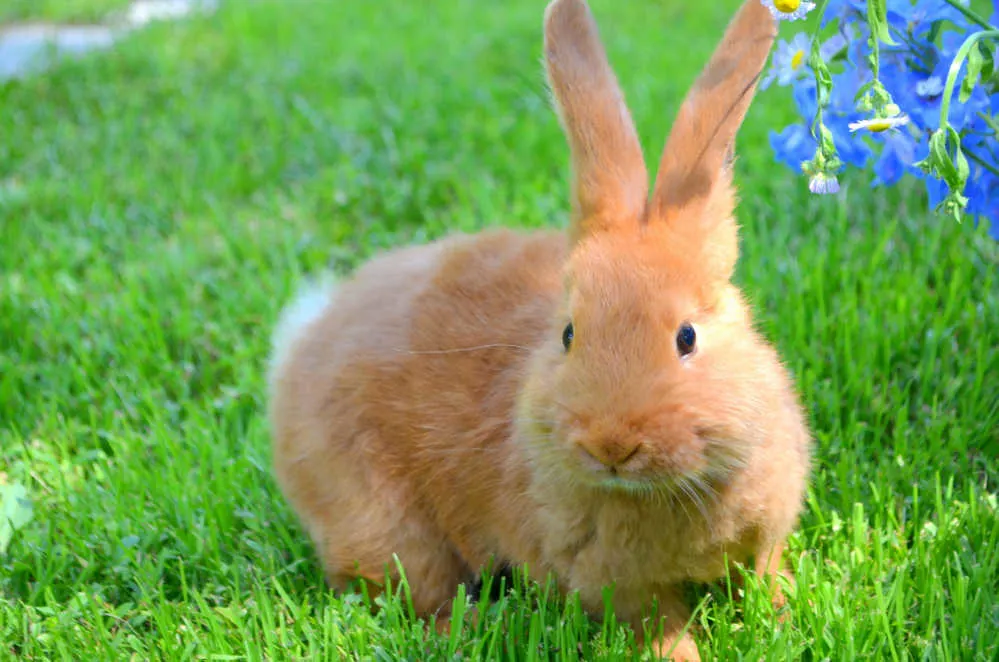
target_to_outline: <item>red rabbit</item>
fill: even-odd
[[[744,298],[731,280],[738,253],[732,166],[733,144],[776,34],[775,22],[759,0],[746,0],[681,107],[663,155],[652,195],[639,141],[585,1],[553,0],[544,16],[545,64],[572,157],[572,212],[569,233],[493,231],[394,250],[370,261],[338,287],[311,291],[286,312],[275,338],[270,404],[277,475],[284,492],[312,536],[332,587],[341,589],[357,578],[377,586],[397,554],[408,576],[415,608],[425,616],[446,606],[459,587],[490,562],[525,564],[539,578],[550,573],[596,617],[603,613],[602,588],[612,584],[615,613],[639,632],[654,598],[666,635],[652,644],[679,659],[699,658],[692,638],[679,635],[691,613],[679,590],[685,581],[709,581],[724,576],[726,560],[753,564],[764,577],[780,572],[783,547],[799,516],[809,471],[810,437],[795,390],[774,349],[755,331]]]

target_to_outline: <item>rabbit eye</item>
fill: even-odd
[[[696,333],[693,327],[690,323],[685,323],[680,326],[676,336],[676,343],[679,354],[682,357],[689,355],[694,351],[696,342]]]
[[[562,335],[562,343],[566,352],[569,350],[573,340],[574,334],[573,324],[570,322],[564,329]]]

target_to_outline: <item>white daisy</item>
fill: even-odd
[[[835,175],[818,172],[809,180],[809,190],[814,194],[834,194],[839,192],[840,188],[838,180]]]
[[[800,18],[805,18],[806,15],[815,8],[815,2],[805,2],[802,0],[759,0],[763,4],[778,21],[796,21]]]
[[[813,2],[809,2],[801,0],[761,0],[762,4],[769,9],[774,18],[779,21],[784,20],[792,21],[804,18],[816,6]]]
[[[875,133],[879,133],[900,127],[905,125],[910,121],[907,115],[902,114],[891,117],[879,118],[874,118],[850,123],[849,128],[851,132],[855,132],[859,130],[866,130]]]
[[[804,33],[799,33],[789,42],[782,40],[778,42],[772,60],[771,67],[766,76],[761,82],[761,89],[765,89],[776,80],[778,86],[785,86],[789,84],[797,77],[805,71],[803,67],[807,62],[810,49],[810,38]]]

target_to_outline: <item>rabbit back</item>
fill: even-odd
[[[334,585],[351,576],[380,577],[397,553],[413,585],[438,587],[425,602],[431,604],[495,555],[503,532],[522,528],[526,504],[508,496],[526,494],[527,468],[510,441],[514,403],[532,347],[544,339],[562,291],[561,267],[565,254],[564,234],[496,231],[473,236],[461,235],[385,253],[360,268],[351,278],[322,292],[307,290],[287,310],[277,330],[271,379],[271,416],[275,470],[281,488],[311,534]]]

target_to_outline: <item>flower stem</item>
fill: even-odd
[[[979,112],[978,115],[993,131],[994,133],[999,134],[999,122],[996,118],[992,117],[987,114],[983,112]]]
[[[995,28],[971,34],[961,46],[950,66],[947,77],[941,105],[940,129],[948,125],[950,102],[959,72],[970,51],[980,40],[990,37],[999,37],[999,29]]]
[[[815,15],[817,18],[812,35],[812,40],[816,39],[821,28],[822,18],[827,7],[829,0],[820,0],[817,4]]]
[[[905,32],[896,28],[889,26],[889,30],[898,39],[904,42],[908,47],[909,52],[918,59],[920,64],[924,67],[927,72],[932,70],[932,63],[930,59],[932,55],[932,49],[919,43]],[[905,48],[890,48],[888,51],[903,54],[907,53]]]
[[[984,169],[996,176],[999,177],[999,170],[986,162],[984,159],[969,151],[965,151],[964,154],[971,160],[975,162]]]
[[[943,0],[948,4],[955,8],[971,21],[975,23],[986,30],[996,30],[995,26],[991,26],[985,19],[972,10],[965,7],[955,0]]]

